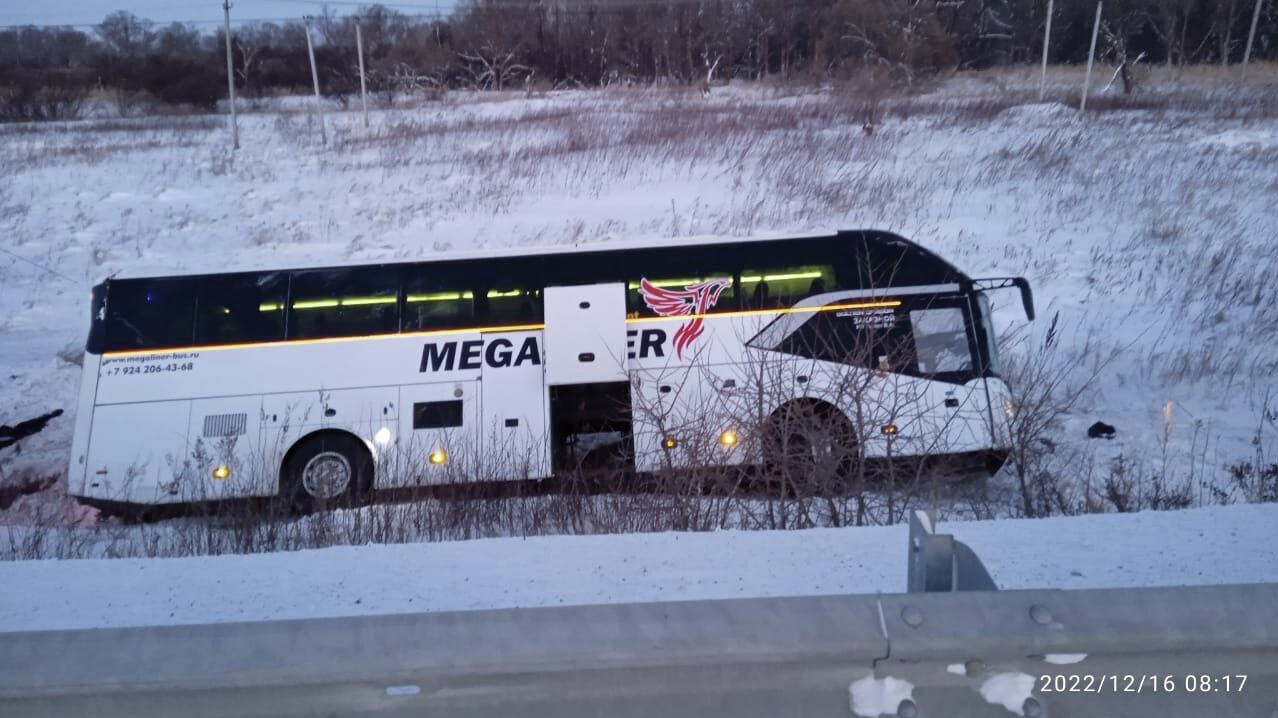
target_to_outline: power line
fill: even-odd
[[[27,263],[37,268],[78,285],[79,281],[73,279],[68,276],[32,260],[0,247],[0,252]]]

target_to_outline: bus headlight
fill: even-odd
[[[215,479],[224,480],[229,478],[231,474],[231,470],[229,466],[225,465],[220,465],[212,470],[212,475]]]
[[[438,449],[433,451],[428,455],[428,459],[431,464],[437,465],[441,465],[447,462],[448,456],[446,452],[442,449]]]
[[[739,439],[736,433],[731,430],[724,430],[719,437],[719,443],[726,447],[731,447],[737,444]]]

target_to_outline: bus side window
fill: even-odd
[[[835,290],[836,286],[833,266],[827,265],[804,265],[798,266],[763,268],[746,268],[741,272],[740,281],[745,306],[751,309],[789,308],[805,298]]]
[[[292,274],[288,334],[290,338],[316,338],[395,333],[399,327],[399,283],[397,270],[378,267],[358,267],[346,269],[330,269],[299,271]]]
[[[487,317],[485,323],[496,326],[534,324],[543,322],[544,313],[542,292],[540,288],[534,289],[517,287],[506,285],[493,285],[486,291]]]
[[[669,277],[659,273],[652,276],[643,276],[651,286],[661,290],[684,293],[699,289],[704,293],[702,297],[707,301],[712,298],[716,301],[712,304],[706,304],[705,313],[727,312],[737,309],[737,303],[734,283],[730,274],[701,277],[683,276]],[[647,303],[642,293],[640,280],[629,280],[627,284],[627,311],[638,316],[653,316],[657,314]],[[687,295],[685,301],[694,304],[696,295]],[[705,282],[722,281],[722,287],[705,284]]]
[[[117,280],[109,284],[107,306],[106,350],[122,350],[189,346],[193,343],[194,314],[196,299],[196,287],[194,282],[186,279],[154,279],[150,280]]]
[[[496,326],[540,324],[544,318],[544,309],[542,292],[545,282],[540,263],[536,258],[511,258],[513,259],[492,260],[484,264],[481,280],[483,295],[477,298],[477,309],[483,325]]]
[[[908,319],[904,316],[898,316],[896,321],[891,327],[869,330],[865,345],[868,350],[868,367],[880,371],[917,375],[916,349]]]
[[[265,273],[205,278],[201,280],[195,330],[196,344],[223,344],[228,343],[283,340],[285,336],[285,316],[288,276],[284,273]]]
[[[405,297],[404,314],[401,326],[402,331],[421,331],[476,326],[473,282],[469,272],[444,265],[440,268],[412,268],[405,282]]]

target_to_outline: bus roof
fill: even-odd
[[[635,240],[592,241],[561,245],[508,247],[461,251],[436,252],[422,258],[377,262],[355,262],[347,264],[323,264],[283,267],[264,267],[223,272],[179,272],[174,274],[112,277],[104,282],[128,280],[180,278],[187,279],[256,272],[276,272],[363,267],[383,267],[495,258],[539,257],[567,254],[602,253],[669,247],[681,247],[810,239],[834,239],[863,240],[868,252],[900,253],[895,260],[912,266],[912,275],[931,275],[938,281],[971,281],[967,275],[932,251],[912,241],[891,232],[876,230],[832,230],[797,234],[783,233],[754,235],[746,237],[708,235]]]

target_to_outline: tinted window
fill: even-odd
[[[965,308],[953,298],[927,298],[903,299],[900,306],[871,306],[823,311],[805,320],[775,345],[777,350],[791,354],[883,371],[944,381],[960,383],[974,376],[974,364]],[[796,316],[786,314],[777,322]]]
[[[627,309],[636,316],[670,315],[673,308],[691,304],[691,313],[713,313],[717,311],[730,311],[737,308],[735,286],[731,275],[714,277],[671,277],[659,275],[645,276],[639,281],[627,282]]]
[[[502,325],[538,323],[543,322],[544,312],[542,292],[545,281],[540,271],[540,258],[530,257],[516,259],[491,261],[485,265],[482,280],[483,291],[479,311],[485,324]]]
[[[739,277],[745,306],[751,309],[785,308],[792,307],[804,298],[833,291],[837,286],[833,266],[828,264],[792,265],[775,264],[762,266],[746,266]]]
[[[193,340],[193,324],[196,299],[195,282],[184,279],[158,279],[154,280],[125,280],[109,283],[107,306],[106,350],[119,350],[190,346]]]
[[[787,308],[810,296],[856,287],[856,283],[850,281],[852,257],[846,244],[827,240],[798,239],[793,240],[744,243],[739,247],[740,270],[740,288],[743,307],[750,309]]]
[[[405,280],[405,300],[402,327],[403,331],[418,331],[476,326],[474,293],[479,283],[473,262],[432,265],[417,265],[409,268]]]
[[[196,316],[195,339],[198,344],[218,344],[225,343],[282,340],[285,335],[285,314],[288,285],[288,275],[283,272],[203,278],[200,282],[199,299]]]
[[[707,270],[705,253],[696,248],[663,248],[626,253],[623,265],[627,273],[627,310],[632,317],[671,315],[675,306],[692,305],[690,311],[696,313],[711,313],[737,309],[736,289],[731,266],[716,266],[714,271]]]
[[[543,257],[544,264],[542,268],[543,286],[565,286],[607,283],[623,281],[638,252],[632,251],[620,251],[616,252],[597,252],[554,254]]]
[[[413,407],[413,429],[428,429],[458,427],[463,425],[463,400],[458,400],[415,403]]]
[[[885,371],[913,374],[915,350],[907,314],[899,308],[881,307],[821,312],[807,320],[783,341],[778,348],[788,353]]]
[[[288,323],[289,338],[334,337],[389,333],[399,331],[398,272],[394,268],[362,267],[358,268],[299,271],[292,274]]]

